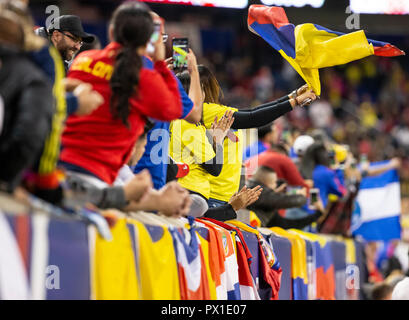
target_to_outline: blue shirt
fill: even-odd
[[[243,155],[243,162],[247,161],[247,160],[264,152],[268,149],[269,149],[269,145],[259,140],[258,141],[247,147]]]
[[[166,180],[170,138],[169,131],[170,123],[166,122],[156,121],[154,127],[148,133],[147,138],[147,142],[144,153],[142,157],[134,168],[134,173],[138,173],[144,169],[148,169],[151,175],[155,189],[160,189],[166,184]],[[179,80],[176,77],[182,102],[183,110],[181,118],[182,119],[186,118],[192,110],[194,106],[193,102],[188,96]],[[143,61],[146,68],[153,69],[153,62],[147,58],[144,57]]]
[[[328,200],[328,195],[333,194],[341,197],[343,194],[342,187],[340,183],[336,173],[332,170],[322,165],[318,165],[314,168],[313,175],[314,187],[319,189],[321,199],[323,203],[324,207],[326,207]]]

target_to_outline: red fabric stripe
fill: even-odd
[[[30,230],[29,217],[25,215],[21,215],[16,217],[16,222],[15,226],[16,230],[16,237],[17,241],[24,263],[27,272],[28,274],[29,268],[29,263],[30,241],[30,237],[31,239]]]
[[[248,25],[253,24],[256,20],[260,24],[273,24],[277,28],[281,27],[281,26],[289,24],[289,22],[284,9],[281,7],[269,7],[262,5],[252,5],[249,7],[248,20]]]
[[[378,56],[389,57],[404,55],[405,55],[405,52],[394,46],[390,44],[388,44],[382,47],[374,47],[374,55]]]

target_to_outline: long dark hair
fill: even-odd
[[[113,29],[114,40],[123,46],[116,57],[113,74],[110,80],[110,84],[112,92],[111,103],[111,111],[114,117],[121,119],[124,124],[128,125],[129,107],[129,98],[136,93],[138,93],[139,73],[142,66],[142,59],[136,52],[139,47],[146,45],[149,40],[154,29],[153,21],[149,12],[146,8],[130,3],[126,3],[117,8],[114,13],[111,22]]]
[[[198,70],[200,75],[200,79],[201,85],[205,93],[205,97],[204,102],[207,103],[211,103],[220,104],[220,100],[223,99],[223,93],[221,88],[215,76],[211,71],[210,69],[203,65],[198,65]]]
[[[328,152],[325,147],[325,145],[321,142],[315,142],[307,149],[301,161],[300,166],[300,172],[304,179],[312,179],[313,169],[318,165],[322,165],[328,167],[330,163]]]

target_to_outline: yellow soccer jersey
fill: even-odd
[[[240,183],[243,153],[243,135],[241,130],[235,130],[234,133],[238,141],[234,142],[227,138],[224,141],[223,167],[219,177],[210,177],[210,198],[228,202],[233,194],[238,191]],[[230,110],[234,112],[238,111],[238,109],[216,104],[204,103],[203,108],[203,121],[206,128],[209,129],[214,121],[216,116],[219,120],[224,115],[226,111]]]
[[[145,225],[134,220],[128,222],[135,228],[136,234],[135,245],[137,256],[138,266],[137,268],[141,286],[141,296],[142,300],[180,300],[180,288],[176,256],[172,237],[168,229],[164,227]]]
[[[124,300],[128,299],[132,300],[141,298],[138,286],[135,263],[135,257],[130,235],[125,219],[120,219],[111,230],[113,239],[109,242],[96,234],[92,264],[92,285],[94,298],[98,300]]]
[[[182,162],[189,165],[189,174],[177,181],[186,189],[199,193],[208,199],[210,195],[210,184],[209,180],[211,176],[199,165],[210,160],[215,157],[215,153],[211,144],[206,135],[206,128],[202,125],[192,124],[184,120],[176,120],[171,123],[170,130],[171,135],[169,153],[172,159],[177,162]]]

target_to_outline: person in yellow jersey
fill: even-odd
[[[191,194],[201,196],[193,200],[193,205],[201,208],[194,216],[205,216],[223,221],[236,218],[236,212],[241,209],[257,200],[261,192],[261,187],[256,186],[252,189],[243,188],[240,192],[234,191],[228,198],[225,204],[217,208],[212,208],[208,209],[207,201],[209,200],[211,190],[210,186],[210,182],[218,177],[222,171],[226,162],[224,158],[225,153],[224,148],[226,137],[233,122],[235,121],[232,110],[226,110],[223,113],[216,115],[208,128],[204,127],[203,120],[195,125],[183,120],[176,120],[171,123],[170,129],[171,137],[169,155],[174,161],[186,163],[189,167],[189,173],[185,176],[178,179],[179,184],[188,190]],[[186,90],[189,90],[190,84],[190,77],[189,73],[182,73],[177,76]],[[204,90],[202,99],[206,96]],[[202,203],[195,204],[197,201]]]
[[[198,65],[202,88],[204,92],[204,98],[202,122],[205,128],[210,129],[216,116],[219,118],[228,111],[232,112],[234,120],[231,126],[231,130],[226,133],[227,137],[223,143],[223,157],[224,163],[220,174],[216,177],[210,177],[210,191],[208,204],[210,208],[215,208],[227,204],[229,200],[239,189],[242,165],[243,143],[243,137],[241,129],[261,127],[273,121],[283,115],[291,111],[297,106],[303,106],[309,104],[316,99],[316,94],[305,85],[289,94],[275,101],[264,104],[252,109],[238,111],[238,109],[222,105],[220,101],[222,97],[222,91],[217,80],[211,71],[203,65]],[[185,71],[180,77],[181,83],[185,85],[189,78]]]
[[[189,174],[182,178],[178,179],[179,184],[188,190],[192,193],[197,194],[208,200],[210,195],[210,190],[209,175],[216,177],[222,172],[223,162],[223,141],[234,120],[232,112],[228,111],[220,117],[220,120],[214,119],[211,126],[212,130],[208,132],[202,123],[192,124],[184,120],[177,120],[172,122],[170,128],[171,135],[170,152],[170,156],[177,162],[182,162],[189,165]]]

